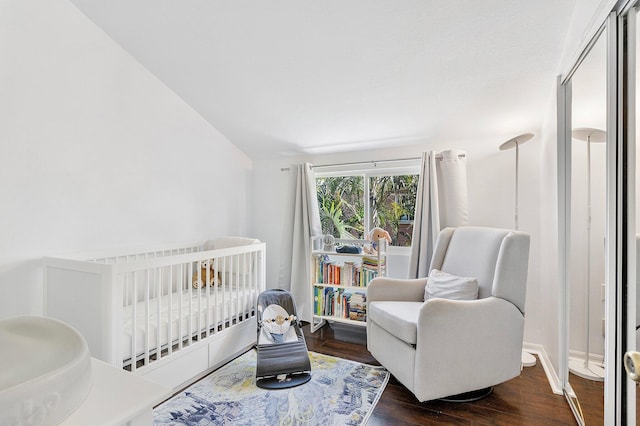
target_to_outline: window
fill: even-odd
[[[359,239],[364,238],[365,233],[364,206],[364,176],[337,176],[337,177],[316,178],[316,188],[323,235],[330,234],[338,238],[352,238]]]
[[[380,170],[370,171],[331,173],[316,172],[316,187],[323,234],[330,234],[338,238],[347,238],[364,239],[371,228],[380,227],[388,231],[392,238],[392,246],[411,246],[417,187],[419,178],[416,168],[402,167],[381,172]]]

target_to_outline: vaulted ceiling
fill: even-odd
[[[74,4],[133,56],[251,158],[260,159],[286,155],[366,149],[444,140],[457,141],[509,136],[539,129],[549,107],[564,41],[575,0],[514,1],[510,0],[330,0],[318,1],[296,0],[190,0],[71,0]]]

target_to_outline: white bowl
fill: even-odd
[[[42,317],[17,317],[0,321],[0,425],[57,425],[79,407],[91,388],[91,359],[86,341],[74,328],[58,320]]]

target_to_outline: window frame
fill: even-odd
[[[369,178],[373,177],[384,176],[421,175],[421,159],[413,159],[394,161],[394,164],[366,163],[356,165],[352,164],[319,166],[314,166],[314,179],[332,177],[339,177],[360,176],[363,178],[364,210],[364,235],[368,235],[371,229],[371,206],[369,202],[369,193],[370,189]],[[412,246],[390,246],[388,248],[388,253],[393,254],[409,254]]]

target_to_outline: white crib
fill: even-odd
[[[124,250],[118,253],[92,253],[44,258],[45,315],[65,321],[79,330],[87,340],[92,356],[145,377],[155,382],[177,389],[201,377],[256,344],[256,299],[265,288],[265,244],[253,239],[237,237],[225,237],[212,240],[137,250]],[[212,260],[219,284],[202,288],[194,288],[192,281],[193,274],[208,281],[213,271],[201,276],[201,262]]]

